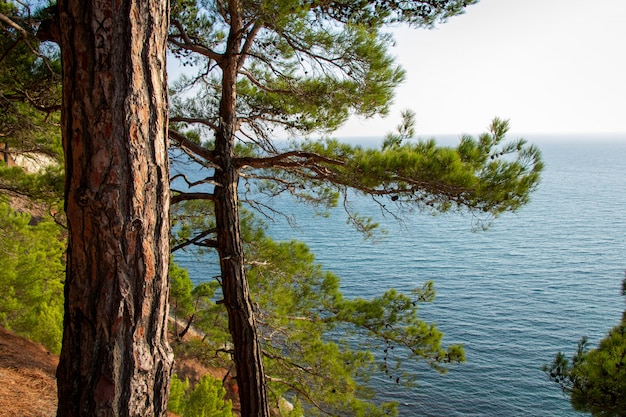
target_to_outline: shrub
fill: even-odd
[[[183,417],[233,417],[231,400],[224,400],[226,392],[222,385],[222,382],[208,374],[202,377],[194,387],[190,389],[189,380],[181,381],[175,373],[171,379],[170,394],[168,405],[168,410]]]

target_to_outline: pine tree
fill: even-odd
[[[594,416],[617,417],[626,415],[626,310],[622,316],[620,324],[611,329],[595,348],[590,348],[588,337],[583,337],[579,343],[577,351],[570,361],[561,351],[557,354],[552,364],[543,366],[543,370],[552,381],[556,383],[565,394],[569,396],[574,410],[585,412],[589,412]],[[622,286],[622,295],[626,295],[626,279]]]
[[[68,241],[63,342],[57,374],[58,396],[58,416],[165,416],[173,356],[167,340],[168,326],[169,204],[170,197],[167,152],[167,125],[166,45],[168,2],[127,0],[112,2],[73,0],[59,0],[58,7],[57,32],[63,67],[62,138],[66,162],[65,183],[65,200],[68,229]]]
[[[418,315],[420,305],[433,301],[435,294],[433,283],[428,282],[406,294],[391,289],[372,299],[345,299],[341,293],[339,277],[321,268],[306,245],[297,241],[277,242],[265,235],[263,224],[252,213],[243,212],[242,233],[248,278],[261,338],[271,407],[277,408],[284,397],[304,407],[307,415],[394,415],[396,407],[395,403],[379,403],[367,382],[372,375],[382,374],[393,384],[412,386],[417,377],[402,370],[407,361],[424,361],[438,372],[445,372],[449,364],[464,361],[464,354],[461,345],[442,347],[442,334],[434,324],[424,322]],[[202,345],[194,341],[177,346],[177,350],[202,359],[210,366],[229,368],[232,340],[229,334],[226,312],[214,298],[208,297],[195,304],[193,327],[205,335]],[[177,227],[180,220],[199,217],[197,213],[202,212],[207,223],[211,222],[212,206],[205,202],[202,210],[198,201],[189,201],[176,206],[173,211],[174,231],[173,240],[193,254],[194,245],[184,245],[188,237],[197,235],[207,227],[199,222],[189,231]],[[192,291],[189,275],[177,273],[173,279],[187,283],[173,283],[172,287],[187,288],[186,294],[178,295],[181,300],[193,298],[198,288],[207,285],[205,281]]]
[[[542,166],[538,150],[519,141],[503,145],[508,122],[494,119],[490,132],[478,138],[464,137],[457,148],[438,148],[434,142],[406,143],[395,140],[383,149],[366,149],[348,146],[335,141],[297,141],[284,146],[277,144],[275,132],[288,132],[300,136],[332,132],[352,114],[367,116],[387,113],[395,88],[405,76],[387,51],[393,39],[382,31],[387,24],[406,23],[415,27],[428,27],[462,12],[472,1],[358,1],[302,2],[294,0],[277,2],[221,1],[199,3],[183,0],[173,2],[169,42],[175,55],[198,68],[198,75],[184,78],[174,88],[181,94],[172,101],[171,118],[177,129],[169,134],[179,148],[206,169],[203,181],[190,180],[172,199],[174,205],[193,198],[213,201],[215,225],[192,239],[217,250],[221,272],[220,276],[233,344],[243,415],[268,417],[269,411],[261,341],[246,274],[246,257],[242,243],[239,208],[242,200],[260,209],[269,208],[239,192],[239,181],[244,177],[245,189],[275,195],[286,192],[305,202],[331,206],[349,195],[348,189],[370,196],[388,211],[388,202],[438,211],[457,209],[478,213],[488,218],[521,207],[537,184]],[[369,233],[375,224],[351,212],[348,216],[360,230]]]

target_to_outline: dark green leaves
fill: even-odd
[[[362,0],[353,1],[349,0],[338,0],[331,2],[321,2],[316,11],[321,14],[326,14],[339,21],[350,22],[357,22],[374,27],[387,24],[406,23],[415,27],[432,27],[435,23],[444,21],[450,17],[463,13],[465,7],[478,2],[478,0],[433,0],[421,1],[387,0],[366,1]]]
[[[334,184],[347,187],[372,196],[389,196],[392,201],[433,211],[443,212],[455,209],[496,216],[505,211],[514,211],[527,202],[531,193],[538,184],[543,166],[540,151],[534,146],[530,146],[523,140],[504,143],[505,135],[508,130],[508,122],[495,118],[489,132],[476,139],[470,136],[463,136],[457,147],[438,146],[434,140],[422,141],[415,143],[404,142],[407,135],[402,132],[410,132],[412,125],[406,122],[400,126],[401,133],[388,136],[381,149],[354,147],[349,147],[330,140],[323,142],[307,142],[302,145],[304,150],[340,160],[344,163],[326,167],[330,172],[325,178]]]
[[[626,415],[626,312],[622,318],[620,324],[609,331],[596,348],[591,349],[588,340],[585,336],[580,341],[576,352],[570,360],[560,351],[550,365],[544,365],[543,369],[549,379],[557,384],[565,394],[570,396],[572,406],[576,411],[591,412],[592,416],[617,417]]]

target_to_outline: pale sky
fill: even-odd
[[[353,120],[332,136],[338,137],[382,136],[398,125],[400,110],[411,109],[416,113],[418,137],[433,134],[482,133],[494,117],[510,119],[512,133],[626,133],[626,0],[481,0],[478,4],[467,8],[464,15],[455,17],[431,30],[401,28],[395,31],[397,44],[392,52],[407,72],[406,80],[397,91],[395,102],[389,116],[385,119]]]

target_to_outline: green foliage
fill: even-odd
[[[206,130],[209,136],[220,126],[220,96],[223,90],[221,65],[228,59],[236,59],[239,69],[237,79],[237,101],[233,110],[237,115],[242,138],[266,152],[275,153],[273,138],[275,129],[284,130],[297,135],[333,131],[354,114],[368,117],[388,113],[394,89],[404,78],[405,73],[394,61],[388,50],[394,40],[384,29],[386,25],[403,23],[416,27],[428,27],[464,12],[464,8],[477,2],[473,0],[458,0],[407,2],[388,0],[375,2],[359,1],[305,2],[294,0],[275,2],[242,2],[236,12],[220,2],[172,1],[171,15],[170,50],[186,65],[194,65],[198,70],[198,76],[183,77],[174,85],[171,112],[177,129],[185,130],[187,124],[199,126],[198,131]],[[230,33],[237,36],[240,45],[227,44]],[[233,22],[240,19],[242,27],[232,27]]]
[[[13,23],[0,22],[0,145],[4,154],[4,160],[0,162],[0,194],[15,196],[25,196],[51,204],[58,205],[63,189],[62,161],[63,157],[59,124],[60,118],[61,88],[61,66],[58,50],[47,43],[42,44],[33,36],[38,26],[40,15],[32,13],[26,2],[11,2],[1,1],[0,12]],[[47,158],[48,167],[43,167],[37,175],[28,174],[14,167],[7,167],[7,159],[19,157],[35,161]]]
[[[444,350],[441,346],[442,335],[433,324],[428,324],[419,319],[417,312],[420,303],[433,301],[435,291],[430,283],[408,295],[392,290],[370,300],[360,299],[347,300],[340,294],[338,277],[321,269],[307,247],[301,242],[275,242],[266,237],[249,248],[247,255],[265,261],[250,268],[248,275],[252,292],[260,307],[258,314],[264,340],[265,363],[271,386],[271,392],[283,395],[290,391],[295,391],[300,400],[316,407],[306,411],[310,416],[327,412],[352,415],[393,415],[395,409],[392,404],[378,404],[365,383],[371,375],[382,372],[389,377],[390,382],[410,384],[414,377],[403,372],[401,364],[406,361],[425,360],[438,370],[445,371],[444,363],[464,361],[463,348],[455,345]]]
[[[388,112],[395,88],[405,77],[389,52],[393,37],[383,32],[385,25],[399,23],[427,27],[458,14],[475,1],[445,0],[410,2],[392,0],[309,2],[290,0],[278,2],[243,1],[238,3],[173,1],[169,42],[174,55],[197,70],[196,76],[182,77],[172,88],[171,120],[176,131],[170,135],[182,154],[205,170],[203,174],[175,191],[173,248],[180,251],[194,246],[205,252],[215,249],[242,269],[244,257],[231,252],[244,240],[246,274],[242,277],[222,270],[224,279],[237,284],[224,287],[242,289],[249,282],[254,313],[263,350],[265,371],[274,403],[291,394],[308,414],[383,416],[397,412],[393,404],[378,404],[365,383],[374,372],[385,372],[393,383],[415,380],[402,372],[402,361],[419,360],[444,373],[447,364],[464,360],[462,346],[441,347],[442,333],[418,317],[418,305],[434,298],[432,282],[406,295],[392,289],[370,300],[345,300],[339,290],[338,277],[322,270],[304,244],[297,242],[275,242],[265,236],[249,215],[243,215],[239,225],[227,224],[239,219],[237,206],[227,206],[222,202],[237,199],[271,218],[278,213],[260,194],[274,197],[284,192],[319,208],[322,215],[343,198],[349,221],[368,236],[377,226],[375,221],[350,211],[348,201],[353,191],[371,197],[386,212],[396,216],[408,207],[437,212],[465,210],[489,220],[504,211],[519,209],[537,185],[542,167],[540,151],[522,141],[504,143],[509,122],[495,119],[488,132],[476,139],[465,135],[458,147],[438,147],[434,140],[410,143],[415,121],[412,112],[405,112],[397,134],[390,134],[378,150],[345,145],[335,140],[301,140],[277,144],[276,131],[298,137],[329,134],[354,114],[367,117]],[[228,340],[225,308],[206,303],[208,313],[201,329],[217,351],[256,349],[256,337]],[[226,174],[242,178],[242,193],[217,200],[212,190],[232,191],[217,182]],[[227,211],[216,226],[212,217],[213,203]],[[226,299],[247,296],[234,290]],[[221,340],[215,329],[224,328]]]
[[[183,249],[191,243],[190,239],[194,239],[193,244],[200,253],[204,253],[207,249],[202,248],[211,248],[210,243],[205,241],[208,239],[207,235],[198,235],[194,233],[200,231],[210,231],[214,230],[215,224],[213,216],[212,206],[205,201],[201,200],[189,200],[172,206],[172,242],[171,240],[172,251]]]
[[[0,241],[0,325],[37,342],[41,343],[52,352],[59,353],[61,344],[63,311],[63,292],[64,264],[63,259],[65,247],[59,226],[47,220],[34,226],[29,224],[30,215],[16,213],[4,203],[0,203],[0,232],[3,237]]]
[[[0,162],[0,199],[9,196],[22,196],[43,203],[48,206],[57,210],[60,210],[64,184],[64,175],[62,166],[57,164],[46,167],[42,171],[34,173],[28,173],[23,168],[15,166],[9,167],[3,162]]]
[[[327,13],[339,21],[357,22],[371,26],[375,26],[402,22],[414,27],[431,27],[438,22],[443,22],[450,17],[463,13],[465,7],[477,3],[478,0],[447,0],[442,1],[438,0],[415,1],[383,0],[374,2],[365,0],[347,1],[342,0],[322,4],[318,9],[313,9],[320,13]]]
[[[170,280],[170,291],[169,296],[170,304],[175,313],[184,316],[189,316],[193,314],[194,306],[194,302],[192,293],[193,285],[189,277],[188,271],[180,267],[175,262],[170,262],[169,274]]]
[[[413,137],[415,133],[415,116],[414,112],[409,110],[402,111],[402,121],[397,127],[397,132],[388,133],[385,137],[382,146],[383,151],[389,148],[392,148],[400,146],[402,142]]]
[[[178,319],[176,325],[176,334],[182,336],[188,327],[192,326],[203,333],[206,343],[218,349],[229,336],[227,322],[224,317],[216,313],[222,310],[214,301],[215,294],[219,287],[219,283],[214,280],[203,282],[194,287],[187,270],[180,267],[176,263],[170,262],[170,305],[175,319],[181,318],[186,320],[185,329],[179,329]],[[202,355],[196,348],[196,354]],[[216,362],[214,364],[218,366],[223,364]]]
[[[411,112],[405,112],[403,122],[398,128],[398,133],[390,134],[384,141],[381,148],[366,148],[350,145],[331,139],[320,141],[309,140],[298,143],[287,161],[280,161],[260,175],[264,180],[257,191],[270,195],[288,192],[304,201],[330,206],[337,202],[333,195],[342,194],[349,221],[368,237],[377,225],[373,220],[350,211],[348,190],[368,196],[386,212],[400,217],[404,210],[418,209],[426,212],[439,213],[455,210],[473,213],[478,225],[485,227],[497,216],[506,211],[515,211],[528,202],[540,179],[543,163],[539,149],[521,140],[505,142],[509,122],[495,118],[489,132],[474,138],[465,134],[457,147],[438,146],[434,139],[408,142],[414,128],[414,120]],[[298,169],[292,169],[291,164],[296,165]]]
[[[168,400],[168,410],[172,412],[180,415],[184,411],[185,401],[185,395],[189,388],[189,383],[188,379],[184,381],[180,380],[177,374],[173,374],[170,380],[170,392]]]
[[[231,404],[230,400],[224,400],[225,390],[220,381],[214,378],[209,375],[205,375],[196,385],[193,390],[189,393],[183,416],[196,417],[230,417],[233,415],[231,411]]]
[[[317,4],[291,0],[279,2],[243,2],[240,12],[245,30],[240,34],[245,41],[238,81],[236,110],[243,135],[265,152],[273,150],[272,139],[274,129],[286,130],[295,134],[333,131],[355,113],[367,116],[386,113],[393,96],[393,89],[404,79],[404,71],[395,64],[387,49],[392,42],[391,37],[377,30],[383,22],[359,22],[353,18],[343,19],[332,10],[340,4]],[[203,120],[199,125],[214,130],[219,124],[219,98],[222,90],[221,81],[222,74],[214,63],[226,57],[217,52],[226,50],[227,33],[232,30],[227,10],[210,2],[174,1],[172,5],[172,27],[170,31],[171,50],[186,63],[197,66],[202,77],[183,77],[174,85],[172,101],[172,120],[188,123]],[[355,10],[344,12],[356,17]],[[341,8],[352,6],[342,3]],[[200,78],[209,81],[200,83]]]
[[[43,153],[57,158],[61,158],[60,135],[58,129],[58,110],[60,110],[61,88],[61,66],[58,50],[46,44],[42,45],[34,36],[38,23],[37,16],[32,14],[30,9],[20,2],[18,7],[16,3],[1,1],[0,12],[9,18],[21,31],[3,21],[0,25],[0,97],[0,130],[3,142],[7,143],[10,147]]]
[[[383,341],[387,347],[384,366],[384,371],[388,369],[387,359],[390,355],[389,349],[401,346],[406,348],[410,353],[407,358],[423,360],[442,373],[446,371],[444,364],[465,361],[463,348],[459,345],[453,345],[444,350],[441,346],[443,335],[432,323],[426,323],[417,317],[417,303],[433,302],[435,296],[434,283],[430,281],[425,283],[423,287],[414,289],[410,295],[399,293],[394,289],[389,289],[381,296],[368,300],[360,299],[348,300],[342,300],[335,309],[336,319],[344,323],[354,324],[362,333],[363,339],[374,337]],[[400,369],[401,361],[397,357],[395,369]]]
[[[221,382],[208,374],[202,377],[192,389],[189,389],[189,380],[182,382],[175,373],[170,382],[170,395],[167,409],[183,417],[232,417],[232,404],[230,400],[223,400],[226,393]]]
[[[247,274],[264,352],[264,365],[270,389],[268,393],[277,408],[283,398],[292,398],[291,403],[302,405],[308,415],[352,415],[373,416],[394,415],[397,411],[395,404],[378,402],[367,382],[372,375],[384,374],[391,384],[412,384],[416,377],[403,371],[402,364],[408,361],[423,361],[438,371],[445,372],[448,364],[464,361],[463,348],[458,345],[442,347],[442,333],[431,323],[424,322],[418,315],[419,304],[433,302],[435,293],[432,281],[406,295],[392,289],[370,300],[344,298],[339,288],[339,277],[321,268],[307,246],[300,241],[275,242],[263,233],[263,225],[249,213],[244,212],[242,226],[247,262]],[[207,321],[197,324],[199,331],[211,333],[201,348],[196,342],[186,348],[185,353],[197,355],[215,365],[224,360],[214,353],[225,351],[224,347],[230,345],[225,309],[220,305],[206,303],[207,310],[198,314],[203,314]]]
[[[529,201],[530,194],[538,184],[543,166],[540,151],[534,146],[527,146],[524,140],[502,143],[509,128],[509,122],[495,118],[488,133],[483,134],[478,139],[465,135],[456,148],[437,146],[434,140],[401,144],[406,137],[403,132],[410,132],[412,125],[411,119],[405,117],[405,123],[399,127],[400,133],[387,138],[381,149],[352,147],[331,139],[324,142],[310,141],[301,144],[301,150],[324,156],[328,160],[341,162],[325,164],[328,180],[340,186],[349,187],[368,195],[381,197],[387,196],[397,204],[406,205],[439,212],[445,212],[452,209],[464,210],[490,216],[496,216],[505,211],[514,211]]]
[[[620,324],[609,331],[596,348],[591,349],[587,338],[583,337],[578,344],[578,348],[570,362],[563,353],[559,352],[550,366],[544,365],[543,369],[551,380],[557,384],[563,392],[570,396],[572,407],[578,411],[591,412],[592,416],[617,417],[626,415],[626,311],[622,317]]]

